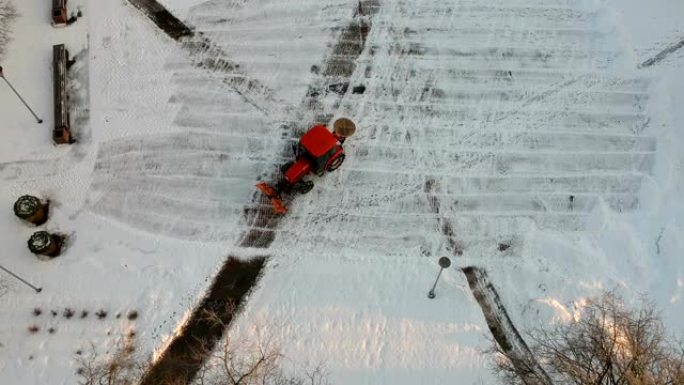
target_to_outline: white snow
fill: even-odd
[[[0,297],[0,384],[74,384],[76,350],[110,350],[123,333],[135,329],[141,351],[158,353],[197,302],[226,256],[271,255],[270,263],[232,331],[248,333],[256,323],[271,329],[286,355],[300,362],[325,362],[335,384],[473,384],[494,382],[488,367],[489,330],[459,268],[474,264],[487,270],[518,329],[575,318],[584,299],[610,288],[633,300],[646,293],[664,312],[669,330],[682,334],[684,311],[684,205],[684,150],[684,48],[649,68],[636,66],[684,37],[681,2],[674,0],[516,0],[382,1],[349,85],[366,85],[365,94],[347,94],[334,114],[354,119],[359,130],[346,144],[347,158],[340,170],[315,180],[315,190],[295,200],[268,250],[242,249],[234,244],[247,227],[242,211],[252,200],[256,178],[274,171],[285,142],[280,124],[308,116],[302,101],[315,77],[310,69],[327,58],[341,29],[352,19],[356,0],[246,1],[163,0],[169,9],[217,43],[231,62],[263,87],[251,94],[241,94],[230,87],[232,74],[198,68],[187,50],[166,36],[130,4],[120,0],[71,0],[70,7],[80,6],[85,16],[66,28],[52,28],[45,3],[15,1],[20,14],[2,64],[6,76],[45,121],[39,126],[6,86],[0,83],[4,138],[0,143],[0,222],[1,264],[44,289],[39,295],[0,271],[9,292]],[[72,146],[52,146],[52,44],[65,43],[72,56],[84,50],[72,71],[80,141]],[[69,235],[65,254],[48,262],[29,253],[25,242],[36,229],[14,217],[10,207],[24,193],[52,199],[50,221],[39,228]],[[442,224],[449,223],[463,252],[442,275],[434,301],[425,297],[438,271],[437,258],[450,250]],[[431,210],[425,182],[433,180],[440,213]],[[134,322],[125,318],[130,309],[141,314]],[[102,321],[94,315],[101,308],[109,314]],[[69,320],[62,315],[67,307],[76,312]],[[499,242],[512,246],[499,252]]]

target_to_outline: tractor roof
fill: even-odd
[[[338,141],[336,137],[323,125],[316,125],[301,137],[300,142],[303,147],[313,156],[317,158],[325,154],[337,145]]]

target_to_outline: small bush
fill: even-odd
[[[77,351],[76,356],[77,367],[76,374],[79,378],[78,385],[98,385],[102,384],[115,385],[130,385],[138,383],[144,372],[145,366],[141,364],[141,360],[135,355],[135,341],[130,338],[122,338],[118,342],[114,353],[104,356],[100,356],[92,344],[90,354],[84,355],[81,350]]]
[[[72,318],[75,313],[72,309],[66,307],[63,313],[64,318],[68,319]]]

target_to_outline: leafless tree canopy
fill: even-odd
[[[254,339],[225,338],[221,346],[216,349],[211,357],[198,374],[194,385],[328,385],[327,374],[322,365],[294,374],[283,372],[282,363],[288,359],[281,354],[280,349],[268,335],[258,333],[258,337]]]
[[[110,355],[100,356],[93,345],[90,351],[86,354],[81,353],[76,359],[78,367],[77,371],[77,375],[79,379],[78,385],[135,385],[142,377],[145,367],[138,358],[135,353],[135,347],[133,338],[128,336],[119,341],[115,351]]]
[[[12,0],[0,0],[0,59],[4,58],[5,47],[10,41],[12,25],[14,21],[18,15],[14,6]]]
[[[287,363],[294,370],[296,365],[283,356],[279,348],[270,337],[264,333],[259,333],[257,338],[224,338],[221,345],[214,349],[191,385],[329,385],[328,376],[322,365],[294,373],[283,371],[283,364]],[[150,366],[149,361],[136,353],[133,337],[129,335],[122,339],[113,353],[99,356],[93,346],[89,354],[80,353],[77,358],[79,385],[135,385],[139,383]],[[164,378],[162,385],[187,385],[181,380]],[[217,322],[221,322],[217,316],[209,314]],[[203,352],[195,352],[202,357],[208,356]]]
[[[536,329],[529,333],[531,348],[556,385],[684,385],[684,351],[681,344],[675,344],[667,336],[661,319],[651,304],[645,304],[638,310],[625,309],[621,299],[612,294],[605,294],[599,298],[590,302],[583,311],[581,318],[572,322],[547,328]],[[495,370],[507,384],[523,384],[517,375],[511,362],[502,350],[496,347],[498,355]]]

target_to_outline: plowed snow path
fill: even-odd
[[[395,2],[378,14],[360,63],[353,73],[351,85],[366,85],[363,95],[347,92],[337,113],[352,115],[361,129],[348,146],[349,155],[342,171],[319,181],[317,189],[292,214],[298,225],[288,227],[284,248],[308,243],[318,252],[328,252],[328,242],[356,250],[374,249],[386,253],[378,238],[394,242],[414,254],[435,255],[444,251],[444,243],[432,234],[437,229],[422,186],[433,178],[441,187],[441,212],[459,235],[464,248],[492,245],[494,241],[511,241],[531,226],[573,231],[582,229],[586,214],[602,203],[621,212],[638,209],[640,184],[651,173],[656,147],[655,138],[640,135],[650,119],[643,112],[648,99],[648,80],[617,70],[619,53],[598,20],[600,15],[587,1],[448,2]],[[174,78],[178,91],[171,101],[181,105],[175,124],[180,133],[104,143],[97,157],[93,210],[152,232],[199,240],[234,240],[240,231],[235,221],[252,195],[254,176],[270,174],[289,135],[287,126],[280,134],[273,128],[294,116],[265,116],[222,82],[226,73],[202,69],[185,60],[174,59],[167,65],[177,71]],[[208,3],[191,11],[191,21],[239,65],[239,71],[261,81],[272,93],[271,100],[300,101],[311,75],[306,58],[324,50],[326,39],[314,30],[332,34],[345,12],[339,3],[321,15],[312,11],[319,6],[311,2],[295,10],[272,3],[260,14],[249,8]],[[290,25],[273,23],[273,13],[296,12],[309,20],[292,33]],[[287,42],[295,33],[303,41]],[[272,60],[274,53],[282,57],[277,64]]]
[[[252,203],[257,177],[268,177],[282,160],[280,155],[292,135],[289,123],[306,124],[310,118],[305,119],[299,114],[292,115],[293,106],[298,107],[310,84],[312,65],[319,64],[338,29],[346,23],[354,8],[347,2],[330,2],[322,14],[320,1],[301,2],[294,11],[278,3],[267,4],[255,15],[253,7],[242,8],[234,3],[207,2],[190,10],[189,23],[195,26],[196,36],[204,36],[211,44],[207,46],[186,44],[190,54],[170,56],[164,67],[175,72],[173,79],[176,91],[170,102],[178,105],[178,113],[170,133],[118,139],[103,143],[99,149],[90,196],[90,210],[152,233],[190,240],[235,242],[245,229],[243,214],[261,203]],[[277,32],[251,29],[265,24],[290,11],[305,22]],[[256,90],[249,87],[243,79],[255,79],[259,86]],[[206,65],[218,61],[231,64],[223,66]]]
[[[587,213],[601,203],[620,211],[639,208],[638,191],[653,167],[656,139],[639,134],[650,120],[643,114],[649,80],[614,71],[619,53],[597,21],[600,15],[585,2],[545,2],[531,1],[477,3],[473,2],[396,2],[378,15],[366,49],[351,81],[368,87],[363,95],[347,92],[338,113],[353,115],[361,128],[349,146],[348,162],[340,173],[321,180],[316,191],[293,213],[315,236],[298,237],[309,232],[296,227],[286,246],[302,242],[327,248],[323,240],[360,250],[377,245],[378,236],[409,246],[412,253],[435,255],[445,250],[441,241],[431,237],[436,225],[422,187],[431,178],[442,187],[442,212],[461,236],[464,248],[511,240],[531,226],[565,230],[581,230]],[[175,124],[177,133],[104,143],[98,155],[92,207],[95,211],[154,233],[199,240],[234,240],[241,230],[235,221],[252,195],[254,176],[270,174],[289,135],[287,126],[280,134],[274,127],[293,116],[265,116],[226,84],[224,71],[207,71],[176,55],[166,66],[176,70],[174,81],[178,90],[171,101],[181,106]],[[333,32],[345,13],[340,3],[322,14],[313,13],[316,3],[305,3],[296,12],[311,21],[296,28],[272,22],[274,13],[296,11],[273,3],[260,14],[248,8],[207,3],[192,10],[190,20],[239,65],[239,71],[259,80],[273,92],[270,99],[300,101],[311,75],[306,58],[324,50],[326,39],[314,30]],[[358,229],[376,229],[384,235],[360,233]],[[288,42],[294,34],[305,41]],[[272,59],[275,53],[282,58],[275,65]]]
[[[622,212],[639,208],[638,190],[651,173],[656,149],[656,139],[641,134],[650,119],[644,114],[649,81],[621,68],[620,52],[589,2],[562,1],[416,2],[396,1],[382,8],[376,19],[362,63],[356,71],[354,81],[368,86],[364,95],[347,94],[340,108],[358,122],[358,135],[349,142],[347,162],[340,172],[320,180],[318,189],[295,205],[280,246],[283,251],[301,247],[316,255],[368,252],[432,256],[450,252],[423,188],[430,179],[440,186],[440,217],[449,222],[468,256],[491,255],[497,242],[516,242],[531,226],[567,231],[582,230],[588,213],[601,204]]]

